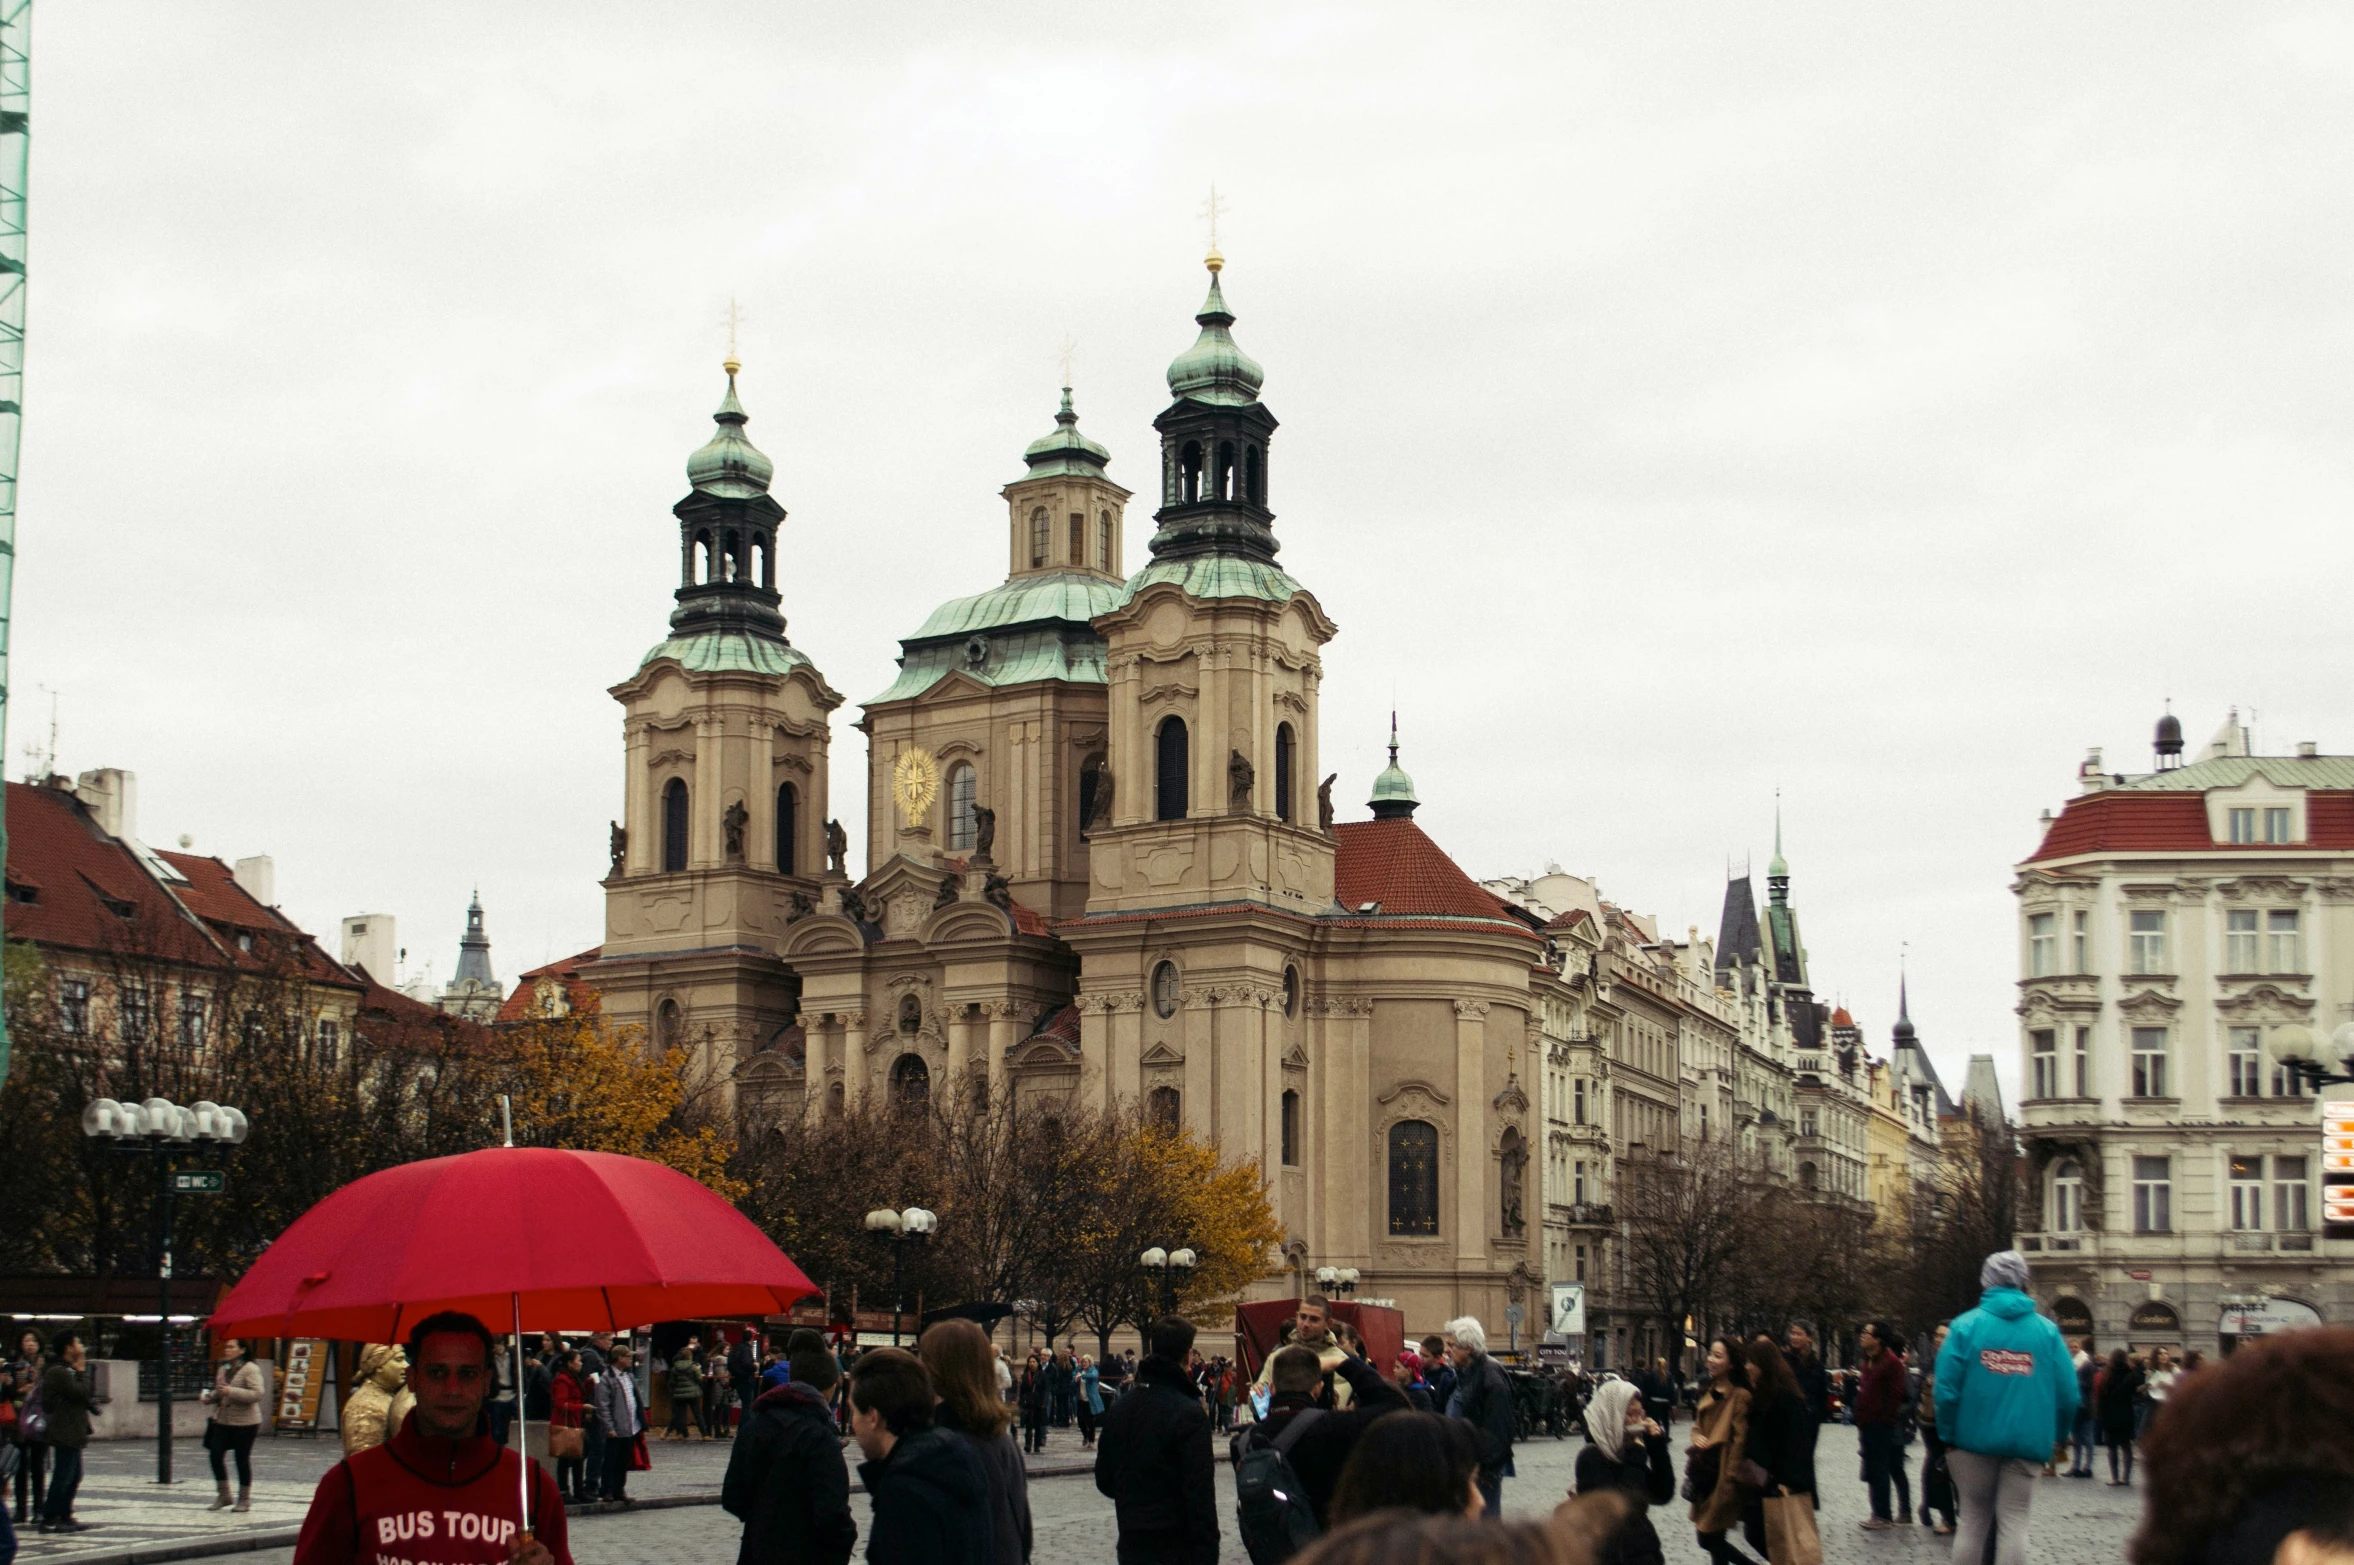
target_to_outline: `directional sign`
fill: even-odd
[[[190,1171],[172,1173],[172,1187],[175,1194],[221,1194],[225,1188],[225,1174],[220,1171]]]

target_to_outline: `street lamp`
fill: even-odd
[[[1361,1272],[1355,1267],[1337,1268],[1327,1265],[1318,1268],[1315,1275],[1320,1291],[1329,1298],[1337,1296],[1344,1297],[1355,1292],[1360,1284]]]
[[[2354,1084],[2354,1021],[2338,1026],[2325,1049],[2310,1028],[2295,1023],[2273,1028],[2267,1040],[2267,1048],[2276,1064],[2316,1088]],[[2343,1070],[2330,1070],[2328,1061],[2334,1057]]]
[[[1175,1313],[1178,1292],[1187,1282],[1198,1263],[1197,1254],[1188,1247],[1169,1250],[1157,1246],[1145,1250],[1139,1258],[1139,1264],[1149,1276],[1157,1282],[1161,1297],[1161,1314],[1168,1315]]]
[[[901,1317],[904,1312],[903,1266],[906,1247],[925,1243],[937,1227],[937,1216],[927,1209],[912,1206],[902,1211],[880,1208],[869,1212],[864,1219],[865,1229],[873,1238],[890,1246],[893,1265],[893,1288],[894,1310],[892,1341],[894,1347],[899,1346]]]
[[[247,1139],[249,1125],[242,1111],[203,1100],[183,1107],[157,1095],[137,1104],[102,1097],[87,1104],[82,1116],[82,1129],[87,1138],[111,1144],[119,1152],[155,1155],[160,1175],[158,1226],[160,1354],[159,1358],[157,1483],[172,1484],[171,1375],[172,1370],[171,1299],[174,1193],[218,1194],[226,1183],[217,1171],[174,1172],[174,1155],[183,1146],[235,1146]]]

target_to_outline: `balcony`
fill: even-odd
[[[1611,1204],[1575,1203],[1564,1208],[1569,1223],[1574,1226],[1592,1226],[1605,1227],[1614,1226],[1615,1219]]]
[[[2064,1234],[2020,1234],[2016,1236],[2018,1247],[2023,1254],[2084,1254],[2095,1248],[2089,1241],[2097,1237],[2088,1233]]]

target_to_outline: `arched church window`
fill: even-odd
[[[666,999],[658,1006],[656,1032],[659,1043],[666,1047],[674,1045],[679,1041],[682,1028],[682,1010],[675,1000]]]
[[[842,1082],[837,1081],[830,1085],[827,1097],[827,1112],[831,1117],[840,1118],[845,1110],[845,1088]]]
[[[1068,515],[1068,562],[1076,567],[1086,564],[1085,549],[1086,520],[1083,512],[1075,512]]]
[[[1051,540],[1051,525],[1048,511],[1042,506],[1034,509],[1031,519],[1031,531],[1030,546],[1032,568],[1041,568],[1047,564]]]
[[[1224,501],[1235,499],[1236,449],[1232,441],[1219,442],[1216,451],[1216,463],[1212,493],[1216,499]]]
[[[788,875],[796,873],[797,797],[794,784],[787,782],[779,786],[776,799],[776,857],[778,872]]]
[[[1262,448],[1255,444],[1246,447],[1244,457],[1244,498],[1252,504],[1264,504]]]
[[[904,1112],[920,1111],[929,1105],[929,1067],[921,1056],[909,1053],[901,1055],[894,1063],[890,1077],[891,1103],[894,1109]]]
[[[1280,1160],[1284,1166],[1298,1166],[1300,1162],[1300,1094],[1295,1090],[1285,1090],[1281,1098],[1280,1141]]]
[[[1179,1004],[1180,994],[1179,973],[1174,963],[1165,961],[1155,968],[1152,978],[1152,996],[1156,1015],[1164,1019],[1174,1016]]]
[[[1096,556],[1095,565],[1108,572],[1113,569],[1112,552],[1112,514],[1108,509],[1099,513],[1097,525]]]
[[[1813,1190],[1818,1187],[1818,1170],[1816,1164],[1810,1161],[1801,1163],[1798,1170],[1799,1180],[1802,1189]]]
[[[961,762],[950,771],[948,790],[947,848],[953,852],[971,852],[977,841],[977,790],[975,769],[969,764]]]
[[[771,572],[768,541],[764,534],[755,533],[751,537],[749,556],[750,566],[747,579],[757,586],[773,586],[769,579]]]
[[[1196,441],[1188,441],[1181,447],[1179,459],[1179,503],[1194,503],[1202,498],[1204,455],[1202,445]]]
[[[900,1034],[913,1036],[920,1031],[922,1022],[922,1010],[919,998],[911,993],[903,995],[898,1007],[897,1024]]]
[[[1528,1158],[1524,1139],[1516,1127],[1507,1127],[1499,1143],[1499,1199],[1499,1232],[1509,1237],[1525,1233],[1523,1188]]]
[[[1103,761],[1102,756],[1090,756],[1082,762],[1079,776],[1078,793],[1078,825],[1082,835],[1093,825],[1099,802]]]
[[[693,574],[691,579],[693,584],[705,584],[714,579],[713,540],[711,533],[707,529],[696,534],[694,547],[695,557]]]
[[[687,784],[683,779],[673,778],[665,785],[663,793],[662,842],[662,867],[665,872],[678,872],[687,869],[689,854],[689,798]]]
[[[732,584],[742,579],[743,572],[742,537],[737,531],[730,530],[724,534],[724,566],[723,579]]]
[[[1181,1095],[1178,1088],[1171,1086],[1161,1086],[1152,1090],[1147,1099],[1147,1116],[1157,1128],[1174,1133],[1181,1125]]]
[[[1188,814],[1189,748],[1186,726],[1182,718],[1173,715],[1163,720],[1156,734],[1156,820],[1183,820]]]
[[[1275,739],[1275,805],[1277,818],[1290,823],[1294,818],[1294,731],[1289,723],[1279,723]]]
[[[1283,979],[1282,996],[1283,1015],[1294,1018],[1298,1013],[1300,994],[1300,981],[1298,968],[1287,966]]]
[[[1405,1120],[1391,1126],[1387,1137],[1389,1203],[1388,1232],[1394,1236],[1436,1236],[1439,1232],[1439,1190],[1438,1135],[1434,1126],[1422,1120]]]

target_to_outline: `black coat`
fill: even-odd
[[[857,1529],[849,1508],[847,1467],[825,1397],[807,1385],[787,1383],[760,1395],[745,1416],[731,1451],[721,1494],[723,1508],[745,1524],[737,1565],[845,1565],[856,1541]]]
[[[2105,1443],[2113,1445],[2132,1443],[2135,1435],[2136,1399],[2147,1378],[2141,1370],[2129,1365],[2121,1372],[2110,1370],[2103,1375],[2098,1396],[2099,1419]]]
[[[966,1440],[980,1457],[989,1482],[993,1537],[993,1558],[997,1565],[1021,1565],[1030,1558],[1033,1539],[1033,1521],[1027,1494],[1027,1469],[1023,1454],[1010,1432],[1002,1429],[987,1438],[965,1427],[951,1404],[943,1400],[934,1412],[938,1426]]]
[[[1674,1497],[1676,1483],[1668,1438],[1645,1436],[1625,1449],[1620,1459],[1613,1460],[1590,1442],[1580,1450],[1574,1469],[1575,1492],[1581,1496],[1606,1490],[1625,1492],[1633,1507],[1625,1521],[1602,1542],[1594,1565],[1665,1565],[1662,1544],[1648,1515],[1649,1506],[1666,1503]]]
[[[993,1565],[994,1535],[987,1476],[980,1456],[961,1434],[930,1427],[902,1437],[883,1461],[862,1463],[860,1473],[873,1507],[866,1558],[872,1565]]]
[[[1118,1557],[1123,1565],[1215,1565],[1220,1550],[1210,1420],[1182,1365],[1150,1354],[1138,1366],[1133,1387],[1104,1414],[1094,1480],[1099,1491],[1114,1501],[1118,1527]]]
[[[1481,1476],[1493,1480],[1502,1476],[1518,1432],[1518,1415],[1512,1388],[1504,1370],[1485,1354],[1478,1354],[1459,1372],[1462,1397],[1459,1416],[1472,1424],[1479,1436]]]
[[[1346,1358],[1336,1372],[1349,1383],[1353,1398],[1351,1407],[1340,1411],[1322,1410],[1291,1446],[1285,1458],[1304,1490],[1320,1525],[1329,1525],[1328,1508],[1342,1469],[1366,1429],[1384,1415],[1412,1408],[1408,1397],[1360,1358]],[[1257,1445],[1273,1441],[1305,1408],[1288,1398],[1260,1427],[1245,1432],[1244,1439]]]
[[[1784,1487],[1792,1493],[1813,1493],[1817,1484],[1813,1456],[1817,1430],[1801,1399],[1786,1392],[1753,1392],[1748,1419],[1746,1457],[1765,1469],[1769,1478],[1768,1494]]]
[[[1819,1356],[1811,1354],[1802,1359],[1793,1357],[1789,1362],[1809,1418],[1817,1426],[1829,1421],[1830,1377]]]

